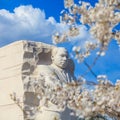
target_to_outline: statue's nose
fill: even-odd
[[[66,61],[68,59],[65,57],[62,59]]]

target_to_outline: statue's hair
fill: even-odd
[[[63,47],[56,47],[54,48],[53,48],[51,52],[51,56],[57,55],[55,54],[61,49],[65,50],[66,54],[67,53],[69,52]]]

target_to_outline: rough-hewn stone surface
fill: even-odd
[[[31,81],[35,79],[35,74],[33,75],[35,69],[37,65],[42,64],[42,65],[46,64],[50,64],[51,62],[50,58],[51,54],[51,50],[53,47],[53,46],[38,42],[26,41],[18,41],[4,47],[0,48],[0,120],[24,120],[24,117],[23,112],[20,107],[16,104],[14,100],[12,99],[11,98],[10,94],[16,94],[16,95],[20,100],[20,104],[22,107],[25,106],[30,106],[28,105],[36,106],[37,104],[37,102],[34,95],[32,94],[34,89],[30,88],[30,85],[27,85],[31,83]],[[23,101],[23,97],[24,95],[24,99]],[[28,111],[30,111],[29,108]]]

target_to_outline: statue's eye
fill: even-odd
[[[61,55],[61,57],[66,57],[66,55]]]

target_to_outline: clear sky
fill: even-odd
[[[4,46],[12,42],[19,40],[30,40],[43,42],[47,43],[52,44],[51,35],[57,31],[64,30],[63,26],[59,23],[59,20],[60,12],[64,9],[63,0],[0,0],[0,47]],[[108,78],[115,83],[116,79],[120,79],[120,49],[115,41],[112,41],[109,46],[105,56],[99,58],[96,64],[92,69],[93,70],[95,74],[99,75],[100,74],[107,74]],[[76,69],[75,70],[75,75],[78,76],[84,74],[87,69],[87,67],[82,63],[78,64],[75,60]],[[82,29],[81,30],[81,34],[79,39],[77,39],[77,44],[79,44],[79,40],[82,39],[88,39],[89,37],[88,33],[84,28]],[[72,46],[76,44],[76,42],[72,42],[68,43],[61,44],[58,46],[65,46],[70,52],[72,48]],[[91,64],[97,54],[94,51],[93,54],[88,58],[86,60],[88,64]],[[96,80],[93,75],[89,72],[85,76],[87,80],[89,80],[96,81]],[[93,5],[98,1],[96,0],[84,0],[90,2]]]

